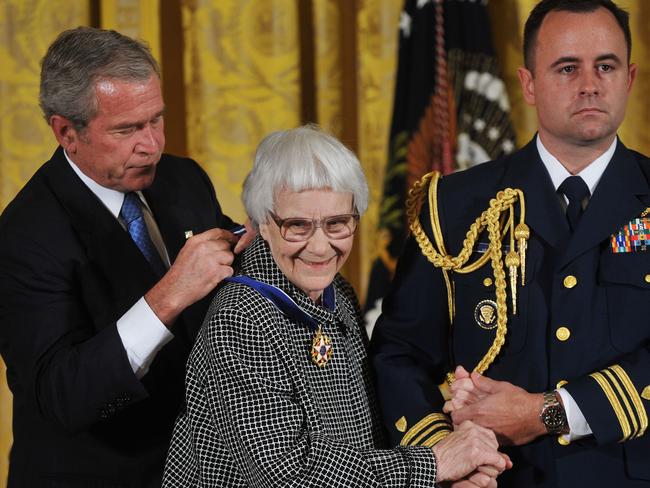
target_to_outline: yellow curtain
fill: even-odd
[[[388,142],[392,113],[392,103],[397,65],[398,22],[403,2],[394,0],[365,0],[362,4],[358,17],[359,90],[358,94],[359,132],[358,155],[366,174],[370,191],[370,206],[363,220],[355,246],[361,259],[358,269],[359,277],[353,281],[360,297],[365,297],[372,262],[378,250],[377,242],[381,237],[377,230],[380,204],[383,191],[384,171],[388,156]]]
[[[318,118],[317,123],[323,128],[339,138],[342,136],[342,96],[340,88],[342,81],[340,43],[341,31],[341,11],[339,3],[335,0],[313,0],[313,18],[316,56],[315,60],[316,110]]]
[[[100,27],[107,29],[113,29],[131,37],[143,40],[147,42],[155,58],[161,63],[162,61],[160,43],[160,9],[159,0],[100,0]]]
[[[4,0],[0,6],[0,101],[0,210],[4,208],[40,165],[50,157],[56,145],[49,128],[43,119],[38,104],[38,93],[40,61],[49,45],[60,31],[89,21],[89,9],[86,2],[70,2],[63,0]],[[11,429],[11,395],[3,378],[0,383],[0,485],[4,486],[7,474],[8,455],[12,440]],[[4,364],[1,373],[4,378]]]
[[[378,212],[383,186],[383,174],[386,163],[396,68],[397,36],[397,23],[403,2],[392,0],[372,0],[343,2],[334,0],[315,0],[313,12],[315,47],[317,124],[348,143],[353,143],[367,177],[370,190],[370,206],[362,221],[355,240],[354,262],[344,268],[343,273],[354,285],[360,297],[365,296],[372,257],[376,251]],[[345,113],[341,86],[349,81],[344,76],[351,76],[356,87],[356,110]],[[356,49],[355,73],[342,73],[342,53],[343,49]],[[352,19],[355,35],[351,45],[341,45],[345,19]],[[342,118],[356,115],[354,142],[347,139]]]
[[[243,220],[244,214],[240,201],[241,186],[245,176],[251,167],[254,149],[263,136],[272,131],[297,126],[300,121],[299,55],[297,3],[293,0],[182,0],[185,41],[185,80],[187,103],[188,153],[202,164],[212,179],[224,210],[233,218]]]
[[[113,28],[147,41],[160,62],[169,54],[162,51],[161,10],[173,3],[182,14],[182,27],[184,92],[177,95],[186,99],[180,121],[167,121],[167,131],[187,131],[187,153],[201,163],[211,176],[225,210],[236,219],[245,218],[239,197],[243,177],[249,170],[256,145],[269,131],[293,127],[301,123],[300,26],[299,12],[302,0],[109,0],[68,2],[63,0],[4,0],[0,6],[0,127],[0,210],[6,205],[56,146],[49,129],[41,117],[37,101],[40,60],[58,31],[90,22],[90,4],[97,6],[102,27]],[[365,293],[370,265],[378,249],[377,217],[382,190],[396,68],[397,28],[403,0],[311,0],[314,33],[316,122],[339,137],[345,137],[344,128],[351,126],[346,114],[354,113],[354,144],[367,175],[372,201],[357,238],[356,264],[345,271],[362,297]],[[520,146],[536,131],[535,111],[523,104],[515,71],[521,62],[521,35],[524,21],[536,0],[492,0],[489,4],[496,47],[512,105],[512,115]],[[650,154],[650,137],[644,129],[650,125],[650,103],[643,97],[650,87],[648,53],[650,46],[650,3],[646,0],[619,0],[632,13],[633,61],[639,62],[639,73],[620,135],[628,146]],[[11,397],[4,383],[0,388],[0,486],[6,476],[8,450],[11,443]],[[343,45],[345,18],[353,18],[354,40],[349,46]],[[355,71],[343,76],[342,63],[352,48]],[[350,102],[340,87],[352,82],[357,97]],[[168,105],[174,95],[166,94]],[[346,103],[355,104],[351,112]]]

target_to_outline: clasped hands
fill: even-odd
[[[469,373],[461,365],[455,369],[455,381],[450,385],[451,399],[444,404],[443,411],[451,416],[455,431],[466,422],[471,422],[494,433],[499,445],[523,445],[546,433],[544,426],[538,417],[543,405],[543,394],[533,394],[508,382],[492,380],[477,373]],[[452,484],[454,488],[477,486],[496,486],[496,476],[501,473],[492,467],[482,466],[469,476]],[[491,479],[486,484],[485,477],[477,477],[476,473],[489,474]]]

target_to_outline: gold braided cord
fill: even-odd
[[[436,267],[441,268],[443,272],[470,273],[480,268],[489,260],[492,266],[496,293],[497,317],[496,335],[492,345],[474,370],[483,374],[498,355],[504,343],[507,330],[506,275],[504,269],[501,241],[507,229],[513,225],[513,216],[512,207],[517,201],[521,204],[524,200],[523,192],[518,189],[507,188],[498,192],[494,199],[490,200],[489,207],[471,225],[463,242],[462,248],[457,256],[450,256],[445,250],[440,226],[437,202],[437,187],[440,175],[437,171],[426,175],[412,186],[406,202],[406,213],[409,220],[409,227],[424,256]],[[424,189],[429,182],[430,216],[434,236],[438,250],[431,242],[421,226],[419,216],[424,196]],[[489,247],[486,253],[473,263],[467,264],[479,235],[487,228],[489,240]],[[450,311],[453,310],[453,295],[450,284],[446,281]],[[501,217],[504,212],[511,213],[504,226]],[[521,224],[524,220],[524,208],[522,204],[521,209]]]
[[[441,253],[447,254],[446,252],[438,215],[437,182],[441,175],[439,172],[435,171],[428,174],[432,180],[429,186],[429,198],[430,218],[434,239]],[[450,321],[450,325],[454,323],[455,309],[453,286],[447,270],[442,270],[447,292],[448,310]],[[409,216],[409,222],[413,221]],[[423,186],[420,190],[422,191]]]
[[[420,183],[427,181],[427,176],[430,176],[430,181],[428,195],[429,199],[430,221],[435,242],[440,253],[447,254],[444,243],[439,217],[437,191],[438,186],[437,183],[441,176],[440,172],[434,171],[423,177],[421,181],[414,184],[412,190]],[[447,292],[448,310],[450,322],[450,326],[453,325],[455,314],[454,285],[449,276],[449,270],[442,269],[443,276],[445,283]],[[490,253],[485,253],[473,263],[464,268],[455,271],[461,274],[470,273],[480,268],[488,262],[490,258]],[[510,219],[503,228],[503,236],[511,223],[512,215],[510,215]],[[421,206],[421,202],[417,205],[418,209],[418,216]],[[423,191],[424,183],[418,190]],[[413,221],[409,216],[409,222]]]

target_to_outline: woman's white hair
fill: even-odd
[[[262,140],[257,149],[252,170],[245,179],[242,198],[247,214],[256,228],[267,220],[269,213],[273,211],[277,195],[284,190],[292,192],[327,189],[336,192],[352,194],[355,211],[361,214],[368,208],[368,186],[360,164],[356,156],[338,140],[314,125],[307,125],[293,129],[271,133]]]

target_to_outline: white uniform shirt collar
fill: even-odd
[[[590,190],[590,194],[593,195],[597,185],[612,158],[617,146],[617,138],[615,137],[613,142],[607,150],[585,168],[578,174],[585,182]],[[547,150],[541,141],[539,135],[536,136],[536,144],[540,157],[548,172],[551,178],[556,191],[563,181],[572,174]]]
[[[124,199],[124,193],[110,188],[105,187],[99,184],[91,178],[84,174],[80,169],[70,158],[64,149],[64,154],[69,164],[82,181],[97,197],[108,210],[117,218],[118,218]],[[148,205],[139,191],[137,193],[144,204]]]

